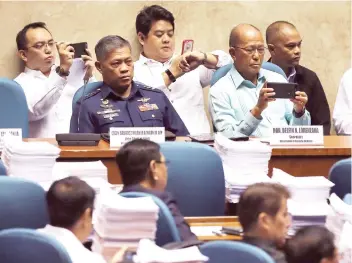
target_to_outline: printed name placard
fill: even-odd
[[[5,129],[0,129],[0,150],[2,150],[4,145],[4,138],[7,136],[11,136],[13,140],[17,140],[22,141],[22,129],[16,128],[7,128]]]
[[[270,140],[270,145],[324,145],[323,126],[285,126],[283,127],[273,127],[273,135]]]
[[[110,130],[110,146],[113,147],[119,147],[126,143],[135,139],[144,139],[156,142],[157,143],[165,142],[165,128],[163,127],[129,127],[123,128],[111,127]]]

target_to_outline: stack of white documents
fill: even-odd
[[[323,176],[299,177],[294,177],[278,169],[273,168],[272,182],[277,182],[287,187],[292,195],[290,200],[288,202],[288,208],[289,212],[292,216],[292,221],[289,233],[290,235],[295,233],[300,228],[304,226],[315,225],[325,225],[327,216],[330,210],[327,200],[329,197],[330,189],[334,184]]]
[[[7,170],[7,172],[10,176],[19,177],[34,181],[39,183],[43,182],[52,181],[53,173],[53,168],[60,153],[60,149],[54,145],[47,142],[25,142],[12,140],[10,137],[4,141],[4,146],[1,158]]]
[[[270,146],[259,141],[233,141],[218,133],[215,136],[215,142],[214,147],[222,159],[225,177],[226,189],[226,197],[229,202],[236,203],[238,202],[240,194],[251,184],[270,181],[268,174],[268,165],[271,155],[272,150]]]
[[[134,260],[135,262],[152,263],[199,263],[208,261],[208,257],[204,256],[199,250],[196,246],[186,248],[182,249],[168,250],[161,248],[156,245],[151,241],[146,239],[142,239],[139,243],[137,252]]]
[[[138,244],[141,239],[149,239],[154,240],[156,232],[156,224],[158,217],[159,207],[156,205],[151,197],[135,198],[125,198],[117,194],[112,190],[108,191],[104,191],[101,195],[95,211],[95,220],[94,227],[95,233],[93,237],[93,250],[98,253],[102,254],[106,260],[110,260],[116,252],[117,249],[127,245],[128,247],[137,248]]]

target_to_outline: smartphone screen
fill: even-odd
[[[273,98],[290,99],[295,97],[295,92],[297,91],[298,85],[299,84],[293,83],[280,83],[268,82],[267,85],[268,88],[270,88],[274,89],[275,95]]]
[[[88,46],[87,42],[81,42],[79,43],[74,43],[70,44],[74,49],[74,58],[81,58],[82,55],[88,55],[86,51],[86,50],[88,47]]]
[[[182,44],[182,53],[180,54],[183,54],[187,52],[193,51],[193,47],[194,41],[192,40],[184,40]]]

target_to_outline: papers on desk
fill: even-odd
[[[281,170],[273,168],[272,182],[280,183],[288,188],[292,196],[290,200],[288,200],[288,208],[289,212],[292,216],[292,223],[290,227],[289,234],[293,234],[302,227],[312,225],[325,225],[327,216],[330,212],[330,208],[327,202],[327,198],[329,197],[330,189],[334,184],[324,177],[320,176],[316,177],[294,177]]]
[[[96,221],[94,224],[95,233],[93,237],[93,249],[94,251],[103,255],[107,261],[112,258],[117,249],[125,245],[133,248],[137,248],[139,241],[144,238],[154,240],[156,231],[156,224],[158,217],[159,208],[150,197],[136,198],[126,198],[117,194],[112,190],[102,192],[96,207],[95,213]]]
[[[4,147],[1,158],[7,170],[7,172],[10,176],[19,177],[34,181],[39,183],[41,182],[52,181],[53,173],[53,168],[60,153],[60,149],[54,145],[47,142],[26,142],[15,140],[8,136],[4,142]]]
[[[249,185],[260,182],[265,182],[270,181],[268,174],[268,163],[271,157],[271,147],[259,141],[232,141],[218,132],[215,136],[215,142],[214,147],[222,159],[225,177],[226,189],[226,197],[229,202],[237,203],[240,195]]]
[[[162,248],[155,245],[151,240],[144,239],[139,242],[138,248],[135,259],[135,262],[142,263],[190,263],[195,262],[199,263],[208,261],[208,257],[204,256],[199,250],[196,246],[194,246],[182,249],[168,250]]]

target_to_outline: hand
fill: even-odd
[[[197,51],[191,51],[193,52],[188,52],[182,55],[182,59],[180,63],[180,68],[181,68],[183,72],[189,72],[195,69],[199,66],[205,63],[205,54],[201,52]]]
[[[295,99],[290,99],[294,104],[294,109],[296,113],[301,113],[305,108],[305,106],[308,100],[308,97],[306,93],[301,91],[296,91],[295,94]]]
[[[66,71],[70,71],[69,70],[73,62],[74,54],[74,48],[71,46],[69,46],[69,43],[65,42],[59,42],[56,44],[60,59],[60,67]]]
[[[87,49],[86,50],[86,51],[88,55],[82,55],[81,57],[82,59],[85,63],[86,75],[85,73],[84,80],[87,81],[93,76],[94,65],[94,62],[92,58],[91,52]]]
[[[172,61],[169,69],[172,74],[177,78],[183,75],[184,73],[180,66],[180,63],[183,58],[183,56],[181,55],[174,57]]]
[[[258,101],[256,105],[251,111],[254,117],[258,118],[261,114],[267,107],[269,102],[274,101],[276,99],[271,97],[275,95],[274,89],[270,88],[267,87],[267,83],[266,82],[260,91]]]

